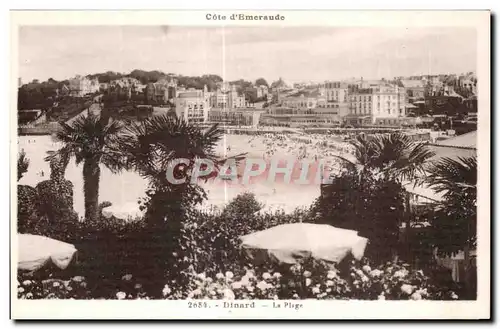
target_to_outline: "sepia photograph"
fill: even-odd
[[[431,20],[419,25],[413,20],[387,24],[338,25],[315,23],[314,12],[282,13],[209,12],[183,13],[197,23],[179,24],[179,20],[138,24],[137,19],[104,25],[102,12],[92,23],[92,12],[80,13],[80,21],[56,23],[18,12],[13,35],[13,111],[17,126],[11,141],[13,170],[11,231],[13,298],[24,305],[23,314],[42,312],[28,309],[30,302],[56,300],[64,304],[104,301],[135,300],[125,309],[134,313],[134,304],[149,300],[182,301],[185,312],[222,312],[245,317],[246,310],[258,317],[259,310],[286,309],[289,317],[305,317],[308,302],[372,301],[376,305],[396,301],[435,308],[443,303],[481,302],[489,309],[489,200],[489,166],[482,172],[483,192],[478,191],[478,165],[489,164],[489,35],[482,35],[474,22],[483,21],[489,34],[489,11],[456,13],[456,18],[471,15],[471,23],[448,25]],[[454,309],[448,303],[443,318],[459,318],[466,304]],[[308,24],[286,24],[302,13]],[[478,162],[479,139],[487,140]],[[480,202],[488,208],[479,216]],[[336,17],[356,14],[337,12]],[[370,17],[386,17],[373,11]],[[478,279],[481,270],[488,281]],[[478,285],[485,287],[480,299]]]

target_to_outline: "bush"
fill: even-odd
[[[331,184],[322,186],[321,196],[316,201],[313,207],[313,213],[317,215],[319,222],[329,224],[336,227],[358,231],[360,235],[369,239],[367,251],[371,258],[383,261],[391,260],[399,247],[399,231],[400,223],[404,218],[404,188],[398,183],[389,180],[368,178],[363,181],[351,173],[345,172],[342,176],[335,178]]]
[[[379,263],[373,260],[354,261],[346,260],[339,264],[327,264],[323,262],[308,260],[294,266],[265,262],[258,265],[253,264],[240,249],[240,236],[281,224],[315,220],[313,213],[308,209],[297,210],[294,214],[272,213],[261,214],[254,212],[258,204],[252,195],[247,194],[235,199],[220,213],[212,213],[189,210],[181,220],[182,226],[180,232],[174,234],[165,227],[151,227],[145,220],[128,223],[114,219],[101,218],[97,221],[71,222],[45,227],[44,235],[75,244],[79,255],[79,264],[64,271],[50,274],[41,274],[36,278],[28,278],[35,281],[31,295],[27,297],[28,286],[20,283],[22,298],[47,298],[166,299],[204,298],[215,299],[305,299],[451,299],[458,298],[454,289],[448,288],[451,283],[438,281],[404,264],[398,263]],[[71,277],[85,275],[85,290],[75,287]],[[63,237],[61,231],[64,224],[69,236]],[[19,275],[19,283],[27,279]],[[49,282],[59,282],[54,288]],[[241,217],[234,217],[234,213],[240,213]]]
[[[37,205],[38,195],[36,189],[30,186],[26,185],[18,185],[17,191],[18,195],[18,225],[17,230],[21,233],[26,233],[35,223],[37,219]]]

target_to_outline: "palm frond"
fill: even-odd
[[[438,162],[433,164],[430,169],[430,173],[426,179],[426,183],[439,193],[445,192],[445,197],[451,197],[454,195],[459,195],[465,192],[468,193],[476,193],[477,175],[477,159],[474,155],[473,157],[458,157],[458,159],[446,158],[441,158]]]

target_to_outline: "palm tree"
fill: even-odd
[[[149,118],[142,122],[135,123],[127,127],[124,131],[124,137],[121,142],[121,151],[127,168],[135,170],[149,181],[151,189],[148,195],[150,198],[147,207],[146,219],[151,224],[160,224],[166,221],[172,223],[171,219],[180,220],[185,207],[201,203],[206,196],[203,190],[198,185],[190,183],[190,176],[197,159],[205,159],[211,161],[217,166],[224,160],[219,159],[215,152],[215,147],[223,136],[223,132],[216,124],[204,131],[180,118],[164,115]],[[174,179],[186,179],[185,183],[175,184],[168,177],[169,169],[173,171]],[[176,159],[188,159],[188,164],[177,166]]]
[[[117,148],[121,128],[121,124],[117,121],[110,121],[108,117],[102,117],[90,111],[89,114],[81,115],[70,124],[62,122],[60,131],[55,136],[56,140],[64,143],[63,147],[53,154],[47,156],[46,160],[50,161],[55,157],[59,156],[63,159],[69,159],[74,156],[77,164],[83,163],[85,218],[90,220],[94,220],[98,218],[98,203],[100,172],[100,164],[102,164],[113,172],[119,172],[123,167],[122,158]]]
[[[435,215],[432,221],[432,225],[434,234],[434,245],[437,247],[440,254],[450,255],[456,253],[462,249],[464,253],[464,260],[466,269],[465,273],[466,275],[465,282],[470,283],[470,270],[471,266],[470,257],[470,250],[476,246],[477,233],[477,159],[475,155],[472,157],[457,157],[459,159],[443,158],[430,168],[430,173],[424,181],[438,193],[442,193],[443,197],[443,201],[438,203],[434,209]]]
[[[446,253],[452,253],[457,252],[460,247],[464,246],[467,250],[474,246],[476,241],[476,227],[477,179],[477,158],[475,157],[458,157],[457,160],[449,158],[443,158],[430,168],[430,174],[425,178],[425,182],[438,193],[442,193],[443,201],[437,204],[435,211],[438,215],[436,225],[443,225],[448,232],[446,234],[455,236],[453,243],[449,246],[442,246]],[[449,232],[450,229],[455,232]]]
[[[359,175],[361,180],[368,175],[380,176],[386,179],[400,181],[413,180],[425,172],[425,168],[427,161],[435,155],[434,152],[430,151],[425,144],[421,143],[415,142],[407,135],[399,133],[377,135],[368,137],[364,134],[358,135],[349,143],[355,148],[354,159],[350,160],[339,156],[340,159],[344,161],[348,169],[354,171]]]
[[[427,163],[434,155],[433,151],[428,150],[425,144],[415,142],[407,135],[399,133],[384,134],[368,136],[364,134],[357,135],[350,143],[354,150],[353,158],[338,157],[346,164],[347,176],[339,177],[339,182],[346,180],[354,179],[352,202],[354,210],[362,219],[364,212],[360,210],[381,195],[372,194],[374,186],[382,189],[376,193],[389,193],[382,198],[389,204],[387,217],[380,221],[368,218],[373,225],[372,230],[379,229],[384,233],[393,232],[383,239],[394,239],[394,246],[400,231],[399,226],[403,217],[407,226],[406,237],[409,238],[410,216],[409,210],[410,206],[408,193],[404,193],[403,184],[413,180],[416,185],[419,181],[419,177],[424,175]],[[403,194],[405,212],[401,209],[399,214],[389,210],[397,206],[397,203],[390,203],[399,197]],[[362,220],[354,225],[366,225]],[[396,252],[393,257],[399,257]],[[372,214],[367,217],[372,217]]]

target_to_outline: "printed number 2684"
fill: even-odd
[[[208,306],[207,302],[188,302],[188,308],[208,308]]]

